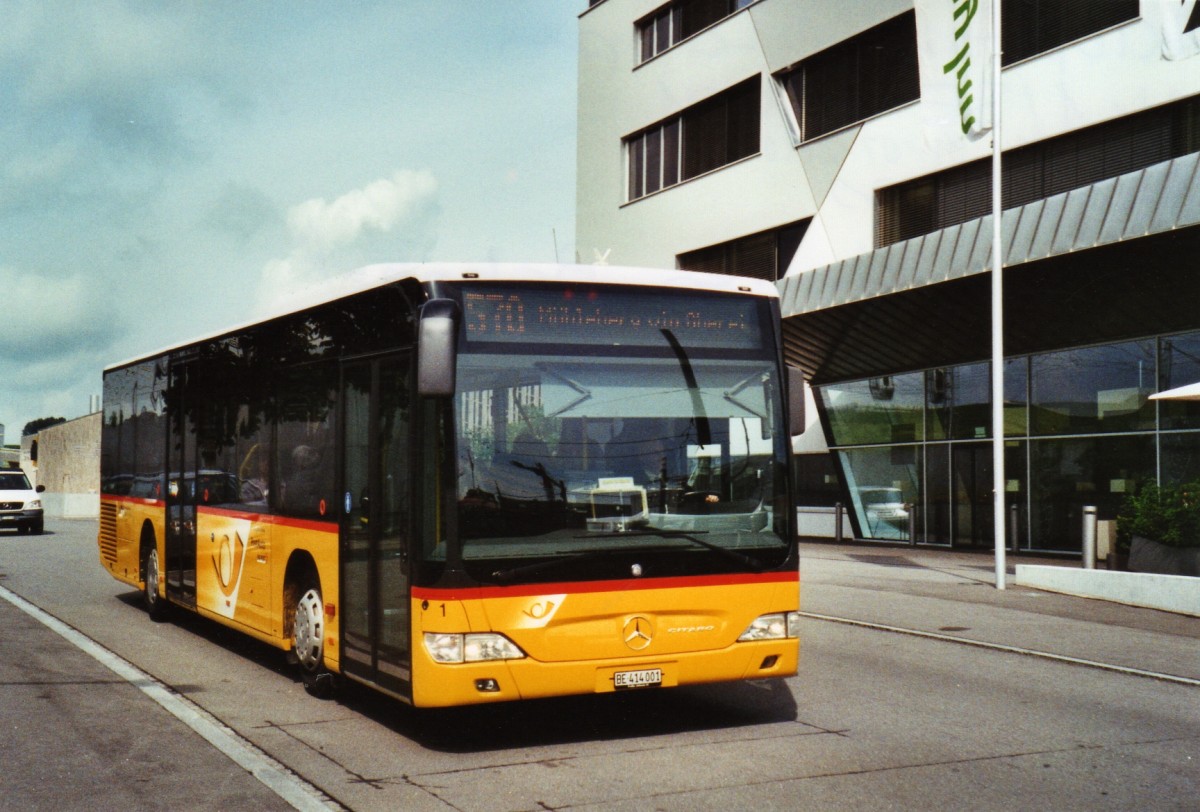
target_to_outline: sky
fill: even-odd
[[[24,424],[39,417],[81,417],[100,390],[103,367],[253,319],[279,294],[377,261],[574,261],[577,16],[586,8],[585,0],[393,0],[389,2],[90,0],[6,0],[0,30],[0,306],[0,419],[7,444],[17,444]]]

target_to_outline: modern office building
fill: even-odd
[[[781,290],[786,356],[803,370],[815,393],[814,425],[796,442],[807,502],[844,501],[857,537],[965,547],[993,545],[990,381],[991,151],[989,0],[594,0],[580,16],[577,206],[577,248],[580,260],[744,274],[776,280]],[[999,0],[1002,13],[1001,114],[1005,473],[1010,539],[1016,550],[1079,551],[1083,507],[1095,504],[1102,519],[1114,518],[1125,495],[1146,482],[1200,479],[1200,405],[1147,400],[1151,393],[1200,380],[1200,3],[1188,0]]]

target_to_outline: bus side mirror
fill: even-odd
[[[456,360],[456,343],[459,308],[454,301],[446,299],[432,299],[421,305],[418,338],[418,392],[420,396],[435,397],[449,397],[455,394]]]
[[[789,412],[789,435],[794,436],[804,434],[806,427],[806,417],[805,386],[802,372],[799,368],[790,366],[786,367],[787,375],[787,385]]]

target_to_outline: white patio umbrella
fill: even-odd
[[[1200,382],[1199,382],[1163,391],[1149,397],[1153,400],[1200,400]]]

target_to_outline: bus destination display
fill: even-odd
[[[663,347],[666,330],[685,346],[759,349],[763,338],[759,326],[760,301],[752,297],[696,293],[685,298],[650,289],[639,291],[567,288],[553,290],[491,286],[463,290],[464,328],[469,342],[492,343],[577,344],[604,346]]]

